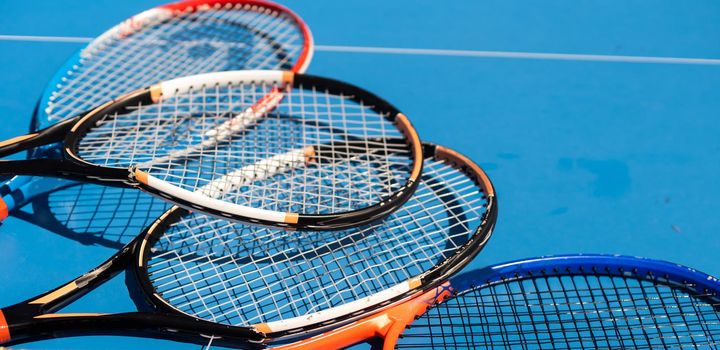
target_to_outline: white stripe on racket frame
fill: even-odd
[[[211,181],[195,191],[186,190],[171,184],[139,169],[166,162],[173,159],[184,158],[225,141],[235,134],[254,124],[277,107],[285,96],[275,87],[259,101],[215,128],[204,133],[205,138],[201,143],[182,150],[177,150],[166,156],[135,166],[134,174],[137,180],[151,187],[185,201],[206,208],[220,208],[232,215],[238,215],[253,219],[269,220],[274,222],[297,223],[298,213],[290,213],[231,204],[219,199],[224,194],[256,181],[260,181],[305,165],[310,162],[315,154],[314,146],[309,146],[274,156],[231,172]],[[152,100],[156,102],[187,92],[195,86],[213,85],[222,80],[233,81],[240,77],[248,77],[248,71],[237,71],[235,72],[220,72],[180,78],[164,82],[153,88]],[[264,81],[281,86],[292,81],[292,74],[276,71],[253,71],[253,77],[258,81]]]

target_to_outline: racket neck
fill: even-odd
[[[8,307],[3,308],[2,310],[9,324],[13,320],[25,319],[56,311],[78,299],[93,290],[125,269],[129,264],[132,256],[131,252],[132,246],[138,238],[135,238],[135,240],[126,246],[119,252],[96,268],[57,288],[32,298]]]
[[[5,141],[0,142],[0,157],[4,157],[23,151],[37,147],[59,142],[63,140],[64,136],[70,131],[72,127],[79,119],[79,117],[67,120],[34,133],[16,137]]]
[[[117,168],[109,168],[76,162],[71,162],[58,159],[30,159],[26,160],[0,160],[0,175],[16,175],[47,176],[100,184],[108,186],[125,187],[129,179],[129,173],[127,169]]]
[[[344,326],[313,337],[290,344],[272,348],[277,350],[326,349],[339,349],[348,347],[373,338],[379,338],[384,339],[383,349],[393,349],[403,330],[416,319],[426,312],[427,308],[451,294],[450,285],[446,283],[441,286],[425,292],[416,293],[408,299],[385,310]]]

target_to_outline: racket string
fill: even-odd
[[[429,343],[438,348],[473,348],[477,347],[496,348],[518,347],[529,348],[654,348],[658,347],[673,348],[717,345],[720,340],[720,317],[717,312],[718,304],[716,295],[689,294],[683,290],[694,290],[694,286],[677,286],[673,288],[646,280],[618,277],[596,276],[563,276],[525,279],[521,281],[504,281],[474,288],[432,308],[404,332],[397,348],[428,348]]]
[[[83,52],[80,62],[68,71],[51,97],[47,109],[50,121],[54,122],[87,110],[113,96],[170,78],[204,72],[245,68],[268,69],[288,69],[298,60],[304,46],[302,33],[296,22],[288,14],[237,7],[233,9],[217,9],[185,13],[159,23],[147,26],[127,37],[117,36],[90,47]]]
[[[153,67],[153,65],[144,65],[145,68],[138,74],[132,75],[133,79],[138,79],[157,73],[161,67],[159,64],[167,65],[167,62],[176,62],[181,58],[177,57],[158,57],[158,61],[154,62],[157,67]],[[139,43],[144,43],[156,41],[156,38],[146,37],[148,38],[132,39],[128,38],[120,40],[129,40],[126,46],[131,46],[135,43],[132,40]],[[191,67],[195,64],[189,64],[189,62],[184,62],[180,61],[179,64],[186,64],[182,67]],[[213,61],[206,59],[209,57],[204,57],[204,66]],[[158,50],[167,54],[173,53],[173,50]],[[133,71],[128,67],[124,67],[124,70],[117,70],[121,72],[126,71]],[[149,84],[147,81],[139,85],[138,84],[132,85],[137,87]],[[183,33],[182,29],[185,29],[181,27],[173,33]],[[99,65],[105,65],[111,63],[109,62],[99,62]],[[184,19],[185,22],[194,23],[189,19]],[[121,62],[126,62],[128,61],[127,57],[120,57],[125,59]],[[160,81],[159,77],[151,81],[152,82]],[[206,70],[202,70],[202,65],[197,67],[201,69],[197,71],[208,71]],[[229,37],[234,40],[237,40],[237,37]],[[90,88],[85,85],[80,88]],[[115,62],[114,58],[111,62]],[[178,23],[183,23],[182,20]],[[254,23],[250,22],[251,26]],[[233,13],[232,11],[227,13]],[[123,68],[122,66],[117,68]],[[206,66],[205,68],[210,68]]]
[[[92,163],[124,168],[139,163],[138,168],[172,184],[191,191],[201,190],[207,186],[224,189],[216,193],[221,199],[235,203],[278,211],[320,214],[358,209],[374,204],[398,191],[405,183],[412,164],[410,152],[404,144],[390,144],[388,139],[399,139],[402,135],[383,114],[376,112],[361,102],[351,100],[354,96],[338,95],[313,87],[282,87],[274,85],[250,83],[223,87],[214,85],[191,89],[180,97],[164,100],[157,104],[131,106],[128,113],[105,116],[82,139],[78,148],[79,156]],[[308,147],[316,147],[315,153],[306,164],[266,177],[257,174],[270,174],[282,164],[262,162],[277,155]],[[276,93],[281,90],[282,100],[273,110],[262,114],[256,111],[260,102]]]
[[[320,311],[366,297],[420,274],[444,259],[449,253],[467,241],[479,224],[485,210],[486,201],[481,193],[451,198],[456,188],[465,189],[472,181],[440,162],[430,161],[422,178],[436,181],[423,181],[413,198],[402,208],[380,224],[345,231],[291,232],[244,226],[197,215],[188,216],[170,228],[153,247],[154,255],[148,262],[148,273],[155,289],[167,302],[184,312],[206,319],[211,318],[227,324],[251,324],[285,319]],[[456,211],[454,217],[442,214]],[[444,204],[454,207],[450,210]]]

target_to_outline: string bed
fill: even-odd
[[[176,13],[170,17],[142,27],[134,32],[121,31],[92,44],[81,53],[79,61],[68,69],[49,98],[45,111],[51,124],[79,114],[114,97],[157,82],[177,77],[206,72],[239,69],[292,69],[301,56],[305,42],[301,27],[289,14],[250,5],[237,4],[190,12]]]
[[[190,191],[204,191],[208,195],[229,202],[270,210],[316,214],[324,214],[367,207],[397,192],[406,184],[414,161],[409,148],[404,142],[392,142],[403,136],[385,112],[363,102],[355,96],[347,96],[311,86],[280,86],[262,83],[239,83],[232,85],[198,86],[154,104],[130,106],[124,114],[105,115],[78,143],[77,152],[84,160],[99,165],[123,168],[133,166],[167,182]],[[279,172],[272,170],[280,164],[265,161],[282,154],[308,148],[313,148],[306,161]],[[266,103],[271,96],[276,96],[280,91],[279,104],[257,111],[259,105]]]
[[[432,308],[405,330],[396,348],[429,349],[519,348],[528,349],[628,349],[717,347],[720,343],[720,319],[717,302],[703,294],[688,294],[687,290],[695,290],[695,285],[678,285],[674,287],[634,278],[590,276],[577,276],[541,277],[517,281],[507,280],[491,285],[482,285],[464,292]]]
[[[167,203],[142,192],[118,188],[81,184],[74,184],[34,199],[31,203],[35,214],[27,218],[43,227],[63,236],[73,239],[85,244],[101,245],[116,249],[120,249],[134,238],[171,206]]]
[[[463,173],[440,161],[428,159],[417,191],[405,205],[382,222],[373,225],[341,231],[286,231],[242,225],[194,214],[183,217],[166,229],[153,245],[146,265],[150,283],[155,292],[168,304],[185,313],[204,319],[230,325],[245,325],[284,320],[327,310],[365,298],[420,275],[458,252],[459,248],[471,239],[486,213],[487,199],[474,182]]]

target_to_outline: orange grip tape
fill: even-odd
[[[11,340],[10,332],[9,331],[9,327],[2,311],[2,309],[0,309],[0,344],[6,343],[7,342]]]
[[[3,201],[1,197],[0,199],[0,222],[4,220],[4,219],[8,217],[9,213],[8,207],[4,200]],[[0,311],[0,316],[2,316],[2,314]],[[2,320],[1,318],[0,321]]]

